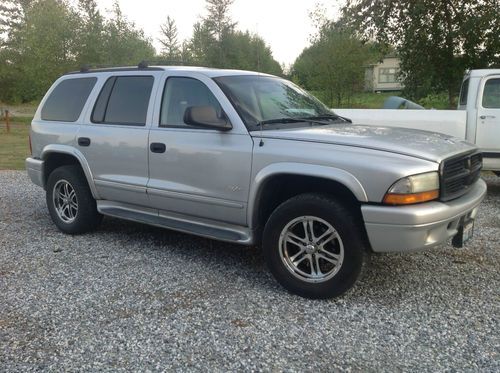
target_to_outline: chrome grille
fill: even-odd
[[[482,166],[482,153],[472,153],[474,154],[462,155],[445,160],[442,164],[441,173],[441,190],[440,199],[443,201],[447,201],[458,197],[466,193],[471,185],[475,183],[479,179]]]

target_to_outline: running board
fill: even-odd
[[[213,239],[247,245],[253,245],[253,233],[250,229],[243,227],[220,222],[215,222],[200,218],[192,217],[187,217],[182,215],[154,209],[113,202],[97,200],[97,209],[101,214],[132,221],[192,234]]]

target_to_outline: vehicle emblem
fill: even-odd
[[[231,192],[236,192],[241,190],[241,187],[240,187],[236,185],[229,185],[228,188]]]

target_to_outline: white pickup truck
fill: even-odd
[[[463,80],[458,106],[458,110],[409,110],[387,109],[334,109],[335,113],[344,117],[351,119],[354,124],[359,124],[411,128],[443,133],[449,135],[464,139],[478,146],[483,153],[483,169],[493,171],[500,176],[500,69],[482,69],[478,70],[472,70],[466,74]]]

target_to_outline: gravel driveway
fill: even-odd
[[[0,371],[52,370],[202,370],[206,371],[267,370],[437,371],[500,371],[500,274],[500,178],[487,176],[489,192],[476,223],[475,238],[468,248],[459,250],[444,246],[425,252],[408,255],[374,255],[363,279],[343,298],[327,301],[310,301],[286,293],[267,272],[258,250],[214,241],[105,217],[99,232],[80,236],[68,236],[57,231],[46,211],[43,191],[29,182],[25,172],[1,171],[0,176]]]

